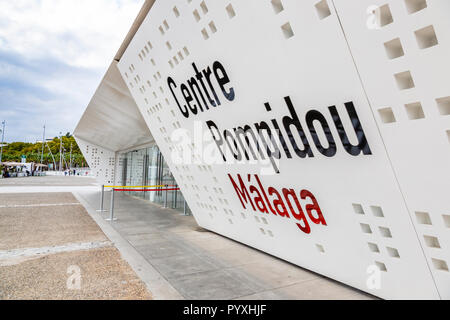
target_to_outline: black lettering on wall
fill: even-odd
[[[234,88],[232,87],[231,87],[228,92],[224,86],[231,82],[230,81],[225,69],[221,63],[217,61],[213,63],[213,69],[216,79],[218,82],[223,94],[227,100],[232,101],[234,100],[235,96]],[[218,71],[220,71],[221,75],[220,75]]]
[[[330,106],[329,109],[330,112],[343,145],[346,151],[350,154],[354,156],[358,156],[362,151],[364,155],[371,155],[372,153],[365,134],[358,116],[353,102],[347,102],[345,104],[347,112],[349,116],[357,138],[358,140],[358,144],[354,145],[350,142],[336,107],[334,106]]]
[[[317,148],[320,153],[327,157],[332,157],[336,155],[337,149],[335,141],[328,124],[323,114],[316,110],[310,110],[306,115],[306,121],[310,132],[315,144]],[[319,122],[323,129],[328,142],[329,146],[328,148],[324,148],[320,141],[320,140],[314,126],[315,121]]]
[[[226,162],[227,160],[222,149],[223,144],[224,142],[217,126],[212,120],[206,122],[207,125],[213,138],[215,143],[219,150],[222,156],[224,161]]]
[[[296,112],[291,100],[289,96],[284,98],[287,106],[290,112],[290,117],[286,115],[283,119],[283,122],[285,130],[288,136],[292,146],[295,152],[299,157],[303,158],[310,157],[315,157],[310,147],[309,142],[304,131]],[[291,130],[291,126],[295,126],[303,144],[303,148],[300,148],[297,144],[294,138],[293,134]]]
[[[177,86],[174,80],[170,77],[168,77],[167,82],[171,92],[177,104],[180,111],[184,117],[189,118],[189,112],[187,108],[186,107],[182,108],[173,90],[175,88],[177,88]]]

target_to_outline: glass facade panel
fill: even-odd
[[[126,186],[134,186],[138,187],[149,186],[168,186],[168,189],[177,188],[178,185],[162,155],[158,147],[155,145],[151,147],[134,151],[128,152],[125,158],[123,177],[125,177]],[[125,193],[129,195],[142,198],[154,203],[164,206],[167,202],[167,207],[175,209],[183,212],[185,204],[184,198],[181,192],[174,190],[172,191],[158,190],[156,191],[146,191],[142,192],[130,191]],[[151,190],[160,189],[165,189],[160,187],[146,188]],[[191,214],[189,208],[186,206],[187,213]]]

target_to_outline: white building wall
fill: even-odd
[[[105,185],[109,185],[113,184],[115,180],[116,164],[116,153],[106,149],[85,141],[79,138],[75,137],[78,144],[93,174],[96,178],[99,183]]]
[[[442,297],[450,299],[450,274],[447,267],[450,262],[450,134],[450,93],[449,82],[450,64],[448,60],[450,53],[450,22],[443,13],[450,12],[450,2],[445,0],[375,1],[369,0],[360,1],[351,4],[347,1],[337,0],[335,4],[342,21],[352,53],[358,67],[376,120],[387,149],[412,220]],[[366,21],[354,13],[363,12],[370,5],[383,6],[384,25],[376,30],[364,28]]]
[[[199,225],[304,267],[383,298],[450,298],[449,249],[450,206],[448,194],[449,186],[450,135],[448,85],[449,23],[441,13],[450,11],[450,3],[445,0],[399,0],[369,1],[319,0],[241,1],[206,0],[178,1],[157,1],[117,65],[146,123],[172,171]],[[238,163],[233,165],[204,162],[202,155],[195,151],[188,163],[176,163],[172,155],[177,151],[218,150],[214,144],[203,141],[203,133],[197,129],[212,120],[222,131],[265,121],[273,128],[275,119],[285,137],[282,119],[290,114],[285,99],[289,95],[315,157],[298,158],[291,143],[286,143],[291,159],[285,154],[279,162],[279,174],[262,174],[263,165]],[[326,223],[313,223],[314,216],[306,216],[311,229],[309,233],[301,231],[291,211],[289,218],[252,209],[250,203],[244,208],[228,175],[236,181],[239,174],[248,188],[252,185],[259,188],[255,175],[259,176],[266,190],[270,186],[295,190],[300,199],[300,190],[309,190],[316,198]],[[202,71],[216,61],[221,61],[230,80],[226,87],[235,91],[235,98],[229,102],[218,89],[221,85],[211,76],[222,106],[184,118],[166,81],[170,77],[178,84],[175,92],[183,109],[184,102],[180,86],[195,75],[192,62]],[[89,163],[102,181],[114,181],[110,159],[116,156],[80,141]],[[361,134],[366,137],[370,151],[353,155],[347,152],[341,137],[343,131],[348,133],[348,144],[356,145]],[[182,147],[172,139],[181,128],[197,139]],[[323,116],[330,129],[324,130],[316,120],[308,131],[307,116]],[[327,156],[319,146],[331,150],[330,133],[336,145],[336,154]],[[350,121],[345,104],[352,103],[358,116]],[[342,128],[336,125],[330,106],[335,106],[342,121]],[[312,198],[300,200],[305,214]],[[378,20],[371,17],[373,10],[381,15]],[[360,123],[358,137],[354,132]]]

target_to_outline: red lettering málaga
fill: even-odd
[[[257,184],[251,184],[252,176],[247,174],[248,186],[247,186],[239,173],[237,176],[238,183],[234,180],[231,174],[227,174],[244,209],[250,205],[254,211],[258,211],[265,214],[273,214],[280,217],[289,219],[292,217],[296,222],[297,227],[306,234],[311,234],[310,222],[317,225],[327,226],[326,221],[318,202],[315,196],[309,190],[301,190],[298,195],[294,189],[283,188],[281,193],[273,187],[265,189],[258,175],[254,175]],[[302,207],[301,200],[309,201]]]

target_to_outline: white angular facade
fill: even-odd
[[[213,0],[147,1],[134,27],[75,131],[81,148],[100,180],[106,183],[122,183],[121,153],[154,143],[158,145],[200,226],[379,297],[391,299],[450,299],[450,80],[450,23],[445,14],[450,11],[448,0],[303,0]],[[252,134],[263,137],[254,143]],[[180,153],[190,156],[180,162]]]

